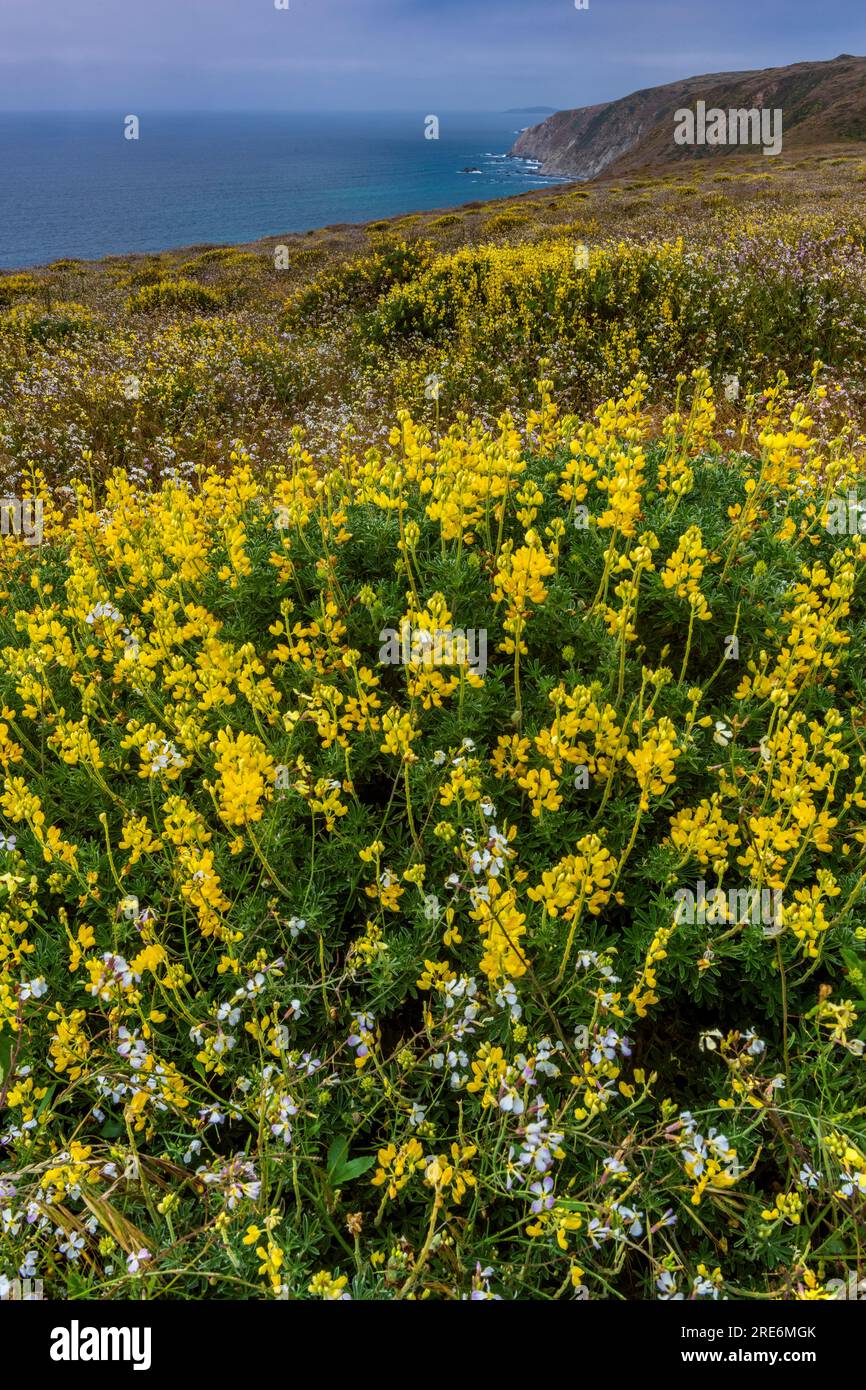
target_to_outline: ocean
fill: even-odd
[[[505,158],[520,128],[544,119],[542,115],[439,112],[439,140],[425,138],[425,113],[141,113],[139,140],[124,138],[124,113],[0,113],[0,268],[39,265],[62,257],[97,258],[105,255],[155,251],[199,243],[233,243],[340,222],[360,222],[408,212],[506,196],[548,183],[530,164]]]

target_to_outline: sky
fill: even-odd
[[[704,72],[743,70],[866,52],[866,0],[589,0],[589,10],[578,11],[573,0],[288,0],[289,9],[276,9],[281,0],[0,0],[0,110],[231,110],[352,111],[379,110],[498,110],[542,104],[559,109],[614,99],[632,91]]]

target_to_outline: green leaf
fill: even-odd
[[[367,1172],[376,1162],[375,1156],[355,1158],[341,1166],[338,1182],[343,1183],[353,1180]]]
[[[334,1189],[357,1178],[369,1170],[375,1162],[375,1157],[361,1157],[353,1159],[348,1159],[349,1141],[346,1136],[337,1136],[329,1147],[327,1158],[328,1179]]]
[[[329,1175],[333,1176],[334,1172],[343,1164],[348,1153],[349,1141],[347,1137],[343,1135],[335,1137],[329,1148],[327,1158],[327,1167]]]

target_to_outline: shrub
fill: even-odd
[[[805,379],[816,357],[839,369],[852,360],[866,363],[866,302],[862,290],[866,268],[862,227],[853,222],[847,229],[781,227],[779,237],[730,241],[710,252],[677,242],[625,242],[593,248],[588,270],[575,262],[574,246],[551,239],[531,246],[465,248],[438,257],[418,275],[391,290],[361,326],[367,340],[389,348],[419,342],[453,350],[466,380],[490,363],[505,364],[514,379],[527,380],[527,363],[555,345],[567,345],[595,393],[620,389],[636,368],[670,384],[690,361],[703,360],[719,376],[735,363],[745,381],[780,368]]]
[[[395,286],[408,282],[428,265],[432,257],[432,250],[427,242],[396,239],[382,245],[374,253],[351,260],[336,268],[324,271],[307,287],[295,294],[285,305],[285,324],[288,328],[305,325],[329,324],[335,313],[361,314],[374,307],[380,298]]]
[[[42,283],[33,276],[27,273],[17,273],[9,275],[0,276],[0,307],[9,307],[18,300],[32,298],[40,294],[43,288]]]
[[[223,298],[219,291],[189,279],[180,278],[175,280],[158,279],[155,283],[145,285],[128,298],[126,308],[129,313],[155,313],[163,310],[202,311],[215,311],[222,305]]]
[[[510,212],[501,212],[489,217],[484,221],[483,230],[490,235],[497,235],[508,232],[529,224],[530,220],[528,216]]]
[[[95,511],[87,483],[65,517],[46,500],[42,548],[7,540],[0,552],[10,603],[0,614],[0,858],[0,1054],[5,1078],[3,1266],[34,1265],[52,1297],[147,1289],[148,1296],[503,1297],[818,1297],[859,1258],[866,1170],[862,1088],[866,763],[861,736],[865,542],[849,529],[848,486],[863,473],[862,443],[823,445],[812,422],[824,388],[794,405],[778,381],[727,456],[712,443],[715,406],[706,373],[695,373],[693,397],[651,428],[642,378],[584,422],[558,414],[546,379],[523,438],[507,416],[491,431],[465,420],[437,443],[404,415],[387,448],[318,472],[296,438],[286,463],[256,477],[239,443],[232,469],[142,493],[118,472]],[[64,1213],[63,1221],[25,1222],[33,1202]],[[66,1259],[72,1229],[82,1258]]]
[[[86,306],[71,302],[56,301],[49,312],[33,303],[21,304],[0,315],[0,332],[37,343],[48,344],[91,334],[98,322],[97,316]]]

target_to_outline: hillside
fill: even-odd
[[[204,464],[228,457],[238,436],[265,458],[299,425],[313,450],[336,451],[348,420],[358,439],[374,446],[387,436],[395,410],[404,407],[428,422],[464,410],[495,417],[506,406],[520,418],[534,406],[538,360],[547,356],[565,409],[590,410],[640,368],[649,373],[657,400],[669,400],[679,372],[709,364],[716,382],[735,371],[744,385],[764,386],[780,368],[804,384],[817,356],[843,394],[828,398],[860,416],[866,414],[866,298],[862,268],[866,230],[866,147],[836,144],[791,159],[744,155],[714,166],[703,161],[639,180],[605,175],[591,183],[547,187],[506,200],[266,238],[244,246],[203,246],[89,262],[67,259],[29,272],[0,276],[0,487],[13,490],[33,464],[63,482],[81,466],[81,448],[88,450],[97,476],[120,464],[157,475],[180,460]],[[513,329],[512,296],[524,323],[509,355],[500,346]],[[589,275],[574,268],[574,247],[590,248]],[[424,322],[417,297],[430,295],[437,316]],[[501,308],[487,301],[494,281],[508,290]],[[425,394],[431,374],[443,381],[438,402]],[[541,298],[530,306],[525,287],[537,282]],[[499,349],[479,347],[488,334]],[[460,327],[451,311],[462,304]]]
[[[866,138],[866,58],[844,54],[828,62],[805,62],[784,67],[735,73],[707,74],[639,91],[615,101],[559,112],[521,134],[510,151],[515,156],[542,160],[542,173],[590,180],[603,172],[628,173],[670,162],[741,154],[743,150],[724,146],[678,146],[674,141],[674,113],[704,100],[708,108],[782,110],[785,151],[832,142],[858,141]]]

